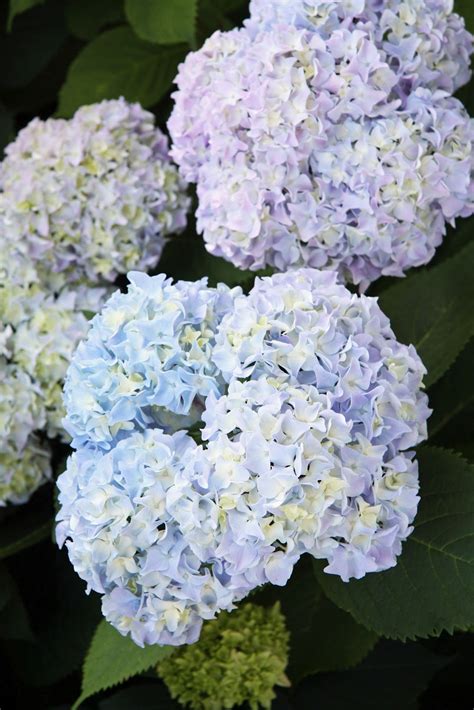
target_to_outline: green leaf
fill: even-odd
[[[430,407],[434,410],[429,420],[429,434],[431,438],[439,434],[452,419],[474,402],[474,339],[472,339],[465,348],[454,364],[443,377],[429,390]]]
[[[384,291],[380,297],[379,302],[381,307],[390,319],[397,337],[403,342],[414,344],[428,371],[425,381],[426,385],[430,386],[444,374],[470,339],[474,332],[474,280],[471,275],[474,267],[474,243],[472,243],[452,257],[435,267],[415,272],[402,281]]]
[[[168,240],[163,254],[159,264],[159,270],[176,279],[197,280],[204,277],[208,277],[209,285],[213,286],[220,282],[224,283],[230,286],[241,285],[253,285],[256,276],[263,275],[264,272],[242,271],[226,260],[212,255],[206,251],[202,238],[198,236],[190,230],[183,235],[178,235]],[[186,254],[186,260],[183,262],[183,249]]]
[[[9,11],[7,23],[7,28],[9,32],[11,30],[13,21],[16,16],[45,1],[43,0],[10,0],[9,7]]]
[[[248,0],[214,0],[216,8],[225,13],[231,13],[237,10],[248,9]]]
[[[22,600],[16,587],[15,591],[5,605],[0,611],[0,639],[5,640],[9,640],[34,641],[34,635],[31,628],[27,612]]]
[[[290,652],[288,674],[293,683],[298,682],[304,677],[311,674],[348,668],[357,664],[368,654],[375,644],[378,638],[376,634],[355,622],[351,615],[341,610],[323,595],[320,587],[315,580],[310,555],[304,555],[296,566],[288,583],[283,587],[267,586],[252,597],[252,601],[270,607],[276,602],[280,603],[290,635]]]
[[[104,620],[98,626],[83,666],[83,677],[81,695],[74,705],[72,710],[76,708],[87,698],[101,691],[123,682],[129,678],[142,673],[158,663],[158,661],[173,652],[173,647],[164,647],[156,645],[139,648],[130,638],[121,636],[109,623]]]
[[[457,13],[463,16],[466,22],[467,28],[472,32],[474,32],[474,5],[472,0],[455,0],[454,8]]]
[[[158,102],[170,88],[179,63],[184,57],[185,49],[182,45],[167,47],[161,47],[139,40],[128,27],[120,27],[106,32],[99,36],[83,49],[71,64],[66,81],[61,90],[58,114],[66,117],[71,116],[79,106],[99,101],[103,99],[124,96],[127,100],[140,102],[143,106],[148,107]]]
[[[358,622],[384,636],[402,639],[438,635],[444,630],[467,629],[474,626],[474,546],[472,542],[474,526],[474,467],[454,453],[436,447],[424,447],[418,451],[421,482],[421,500],[414,531],[405,543],[397,565],[386,572],[366,575],[363,579],[345,583],[335,576],[323,573],[324,564],[314,563],[317,577],[324,591],[334,603],[351,614]]]
[[[45,69],[64,44],[67,37],[67,28],[61,6],[62,0],[58,0],[38,7],[17,19],[14,30],[10,35],[0,36],[0,64],[8,69],[0,74],[0,86],[3,90],[24,87],[36,77]]]
[[[428,685],[435,673],[448,663],[450,659],[438,656],[427,650],[420,644],[413,643],[403,644],[391,641],[385,641],[379,643],[366,659],[356,668],[343,672],[323,674],[307,681],[296,692],[294,707],[298,710],[346,710],[351,707],[362,707],[366,710],[419,710],[418,698]]]
[[[85,585],[77,576],[64,551],[60,552],[53,548],[51,555],[43,546],[42,562],[39,568],[45,575],[45,585],[48,590],[42,598],[34,588],[23,589],[23,594],[30,610],[32,624],[35,634],[35,641],[28,643],[24,641],[9,642],[6,650],[10,663],[24,684],[41,687],[55,683],[79,668],[101,616],[99,596],[94,594],[88,596],[85,592]],[[26,556],[30,555],[29,568],[33,552],[25,552]]]
[[[298,683],[305,676],[326,671],[334,671],[346,669],[356,665],[372,650],[378,639],[378,635],[356,622],[351,615],[339,608],[323,595],[310,617],[306,621],[306,633],[300,638],[296,648],[292,644],[292,649],[288,671],[290,678]],[[301,609],[297,604],[296,609]]]
[[[207,38],[217,30],[230,30],[236,25],[225,16],[221,8],[216,4],[215,0],[199,0],[198,15],[196,23],[196,42],[197,46],[201,46]]]
[[[96,36],[103,27],[121,22],[125,19],[123,3],[119,0],[75,0],[67,0],[65,12],[67,24],[72,34],[80,39],[89,40]]]
[[[162,45],[186,42],[192,43],[195,37],[197,8],[197,0],[145,0],[125,0],[125,10],[130,23],[138,36],[142,39]]]

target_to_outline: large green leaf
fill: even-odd
[[[155,645],[142,648],[138,647],[130,638],[121,636],[113,627],[104,620],[98,626],[84,663],[81,695],[74,705],[73,710],[79,706],[85,699],[101,691],[123,682],[129,678],[142,673],[158,663],[158,661],[172,652],[174,648]]]
[[[454,417],[463,412],[474,400],[474,339],[472,339],[465,348],[454,364],[443,377],[431,388],[429,393],[430,405],[434,411],[429,420],[429,433],[431,438],[439,434]]]
[[[327,671],[333,671],[346,669],[356,665],[371,651],[378,639],[376,634],[355,621],[351,615],[339,608],[323,595],[309,618],[301,619],[300,623],[306,625],[305,633],[300,635],[296,645],[291,646],[290,664],[288,671],[291,679],[297,682],[306,676]],[[301,609],[297,601],[295,610],[301,614]]]
[[[383,573],[369,574],[365,578],[344,583],[336,576],[325,574],[321,563],[315,564],[317,577],[324,590],[334,603],[352,614],[358,622],[384,636],[402,639],[438,635],[442,630],[467,629],[474,626],[474,546],[472,542],[474,526],[474,467],[454,453],[433,447],[421,448],[418,454],[421,478],[421,500],[414,531],[406,543],[395,567]]]
[[[43,0],[9,0],[9,11],[7,25],[8,30],[10,31],[12,26],[13,21],[16,16],[45,1]]]
[[[412,643],[404,644],[391,641],[386,641],[378,644],[366,659],[356,668],[342,672],[319,675],[305,682],[300,689],[296,691],[294,708],[298,710],[346,710],[351,707],[367,710],[419,710],[418,699],[435,673],[441,669],[449,660],[434,654],[419,644]]]
[[[426,381],[427,386],[431,385],[443,375],[454,361],[474,333],[474,280],[471,275],[474,268],[474,242],[473,242],[452,257],[432,268],[414,272],[410,276],[384,291],[379,300],[381,307],[390,318],[394,330],[400,341],[414,345],[428,370]]]
[[[130,23],[138,36],[142,39],[162,45],[186,42],[192,43],[195,37],[197,8],[197,0],[148,0],[125,0],[125,10]]]
[[[120,27],[106,32],[100,35],[84,48],[71,64],[66,81],[60,92],[59,115],[69,117],[80,106],[105,99],[123,96],[130,101],[137,101],[146,107],[156,104],[170,88],[179,63],[184,56],[185,48],[181,45],[166,47],[156,46],[138,39],[129,27]]]
[[[58,52],[65,42],[67,37],[67,29],[61,5],[62,0],[56,0],[43,6],[37,7],[23,16],[19,17],[14,26],[14,31],[10,34],[0,36],[0,63],[5,69],[0,75],[0,86],[2,90],[9,90],[18,87],[24,87],[42,72]]]
[[[123,2],[120,0],[88,0],[67,0],[65,12],[68,27],[73,35],[81,39],[88,40],[96,36],[100,29],[108,25],[117,24],[125,19],[123,7]]]

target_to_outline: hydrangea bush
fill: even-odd
[[[474,125],[460,102],[448,95],[441,81],[428,82],[422,70],[416,81],[397,58],[401,50],[413,55],[412,70],[425,64],[424,50],[435,61],[416,33],[428,27],[422,3],[402,11],[406,21],[399,46],[391,42],[392,57],[380,47],[383,38],[391,38],[371,10],[369,22],[354,15],[353,22],[338,22],[337,9],[352,8],[356,14],[365,3],[255,3],[256,17],[271,15],[274,7],[276,19],[262,30],[255,19],[249,27],[214,34],[199,51],[189,54],[178,73],[175,107],[168,125],[174,142],[172,153],[186,179],[196,182],[199,201],[197,216],[208,250],[244,268],[257,270],[269,266],[282,270],[303,265],[338,270],[342,277],[364,288],[381,275],[402,276],[408,268],[429,262],[441,242],[448,222],[474,213],[472,173]],[[457,53],[452,63],[454,75],[462,82],[468,78],[467,63],[471,39],[458,17],[444,14],[463,37],[451,43]],[[327,23],[309,30],[294,7],[314,7],[315,15]],[[398,26],[395,16],[388,11],[382,15]],[[380,37],[363,27],[379,27]],[[451,44],[439,50],[449,54]],[[285,23],[294,18],[297,26]],[[464,71],[458,67],[464,57]]]
[[[5,0],[0,17],[1,54],[7,68],[0,84],[0,665],[0,707],[215,709],[240,706],[294,709],[376,704],[391,708],[472,707],[472,679],[466,669],[474,651],[474,586],[472,544],[474,504],[472,361],[474,356],[473,199],[472,175],[474,86],[469,65],[473,46],[474,2],[465,0],[173,0],[94,3]],[[187,180],[196,184],[195,215],[184,229]]]
[[[203,619],[210,619],[264,583],[285,585],[297,560],[305,552],[327,561],[326,571],[347,580],[392,567],[411,529],[418,502],[418,475],[412,448],[426,437],[427,399],[421,384],[425,370],[413,347],[398,343],[375,299],[354,295],[337,282],[335,273],[305,269],[258,280],[248,296],[221,285],[212,290],[205,283],[178,282],[131,272],[129,293],[115,293],[92,323],[91,331],[73,358],[66,381],[67,428],[77,449],[58,481],[60,509],[57,532],[59,544],[66,542],[75,571],[102,597],[103,614],[123,634],[130,634],[135,643],[180,645],[198,640]]]

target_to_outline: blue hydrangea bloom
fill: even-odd
[[[94,321],[88,338],[77,350],[66,383],[67,424],[77,449],[59,480],[58,542],[67,545],[73,566],[89,587],[102,595],[104,616],[123,634],[130,634],[136,643],[184,644],[197,640],[203,620],[233,605],[262,583],[285,585],[299,556],[306,553],[327,561],[326,571],[347,580],[392,567],[412,527],[418,504],[418,472],[413,447],[425,438],[429,411],[422,383],[425,370],[413,347],[399,344],[375,299],[349,293],[332,272],[304,269],[258,280],[249,295],[226,287],[208,288],[205,281],[172,283],[163,276],[150,277],[133,273],[128,294],[115,294]]]
[[[211,358],[216,329],[222,316],[233,308],[233,299],[242,291],[221,285],[216,289],[208,288],[206,278],[194,283],[182,282],[174,283],[163,275],[152,277],[133,271],[129,275],[130,285],[127,294],[116,292],[109,300],[101,313],[94,318],[87,338],[79,346],[69,368],[65,384],[65,402],[68,414],[65,425],[73,440],[73,445],[92,444],[106,449],[133,431],[159,426],[168,432],[200,422],[205,399],[210,392],[219,393],[224,382]]]

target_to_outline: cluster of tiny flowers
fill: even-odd
[[[408,268],[429,262],[446,231],[446,223],[474,213],[473,161],[474,125],[461,103],[439,87],[441,82],[401,78],[401,63],[381,50],[374,34],[364,30],[364,22],[329,21],[330,32],[276,22],[257,31],[255,22],[246,28],[214,34],[198,52],[191,53],[179,69],[174,110],[168,125],[174,142],[172,153],[186,179],[196,182],[199,201],[197,216],[208,250],[244,268],[258,269],[270,266],[282,271],[301,266],[338,270],[342,277],[364,288],[381,275],[402,276]],[[419,59],[415,43],[402,39],[399,46]],[[302,3],[263,3],[277,14],[288,5],[306,5]],[[329,19],[343,3],[323,3]],[[422,28],[427,24],[411,9]],[[383,36],[389,43],[391,35],[383,29]],[[461,81],[462,71],[452,71]],[[380,17],[374,24],[380,29]]]
[[[398,343],[375,299],[351,294],[331,272],[305,269],[258,280],[248,296],[239,289],[208,288],[205,281],[172,283],[161,276],[130,275],[130,293],[114,295],[95,319],[87,340],[78,348],[66,380],[67,427],[76,449],[59,481],[58,543],[67,545],[73,566],[89,587],[103,595],[103,614],[123,634],[130,633],[135,642],[179,645],[197,640],[203,622],[230,608],[253,589],[265,583],[285,585],[298,559],[304,552],[328,561],[326,571],[347,580],[392,567],[411,528],[418,504],[418,476],[412,448],[426,437],[427,399],[421,388],[424,368],[414,349]]]
[[[453,0],[277,0],[273,3],[266,0],[250,0],[250,19],[245,23],[251,31],[258,32],[262,28],[271,29],[275,24],[288,25],[317,31],[327,39],[338,28],[362,31],[372,40],[384,59],[400,79],[399,89],[402,96],[419,87],[445,90],[451,94],[470,80],[470,56],[473,50],[473,36],[466,30],[464,19],[453,11]]]
[[[170,162],[166,138],[153,124],[153,115],[120,99],[81,108],[71,120],[32,121],[6,150],[6,158],[0,165],[0,368],[0,504],[25,502],[40,484],[51,477],[50,457],[45,439],[59,437],[64,441],[69,440],[62,426],[64,412],[62,400],[63,380],[75,348],[87,332],[90,314],[99,310],[110,291],[110,281],[133,266],[154,266],[161,251],[165,235],[183,227],[188,201],[176,168]]]
[[[131,272],[128,277],[130,282],[127,295],[116,291],[92,322],[92,327],[87,339],[80,344],[72,360],[65,383],[64,396],[68,416],[65,425],[76,448],[84,444],[92,444],[103,449],[109,449],[118,441],[134,431],[143,431],[151,427],[159,427],[167,433],[192,426],[201,420],[205,399],[212,392],[218,395],[222,392],[224,381],[212,360],[216,329],[223,316],[232,309],[236,296],[242,292],[239,288],[231,289],[221,284],[215,289],[207,288],[206,281],[173,283],[162,274],[152,278],[139,272]]]
[[[29,261],[8,249],[0,255],[0,382],[0,504],[25,502],[40,484],[51,477],[49,449],[38,433],[42,431],[50,438],[61,437],[64,441],[66,436],[61,423],[64,413],[62,401],[62,383],[75,347],[85,335],[88,327],[87,312],[99,309],[105,297],[105,289],[79,288],[73,291],[64,289],[58,294],[48,293],[34,281],[35,270]]]
[[[223,612],[216,620],[205,624],[198,643],[179,649],[158,664],[158,673],[166,684],[172,697],[191,710],[211,710],[240,707],[245,703],[253,710],[263,707],[269,709],[275,696],[274,686],[288,686],[289,682],[285,674],[289,651],[289,634],[286,628],[285,619],[278,605],[268,609],[247,602],[231,614]]]
[[[184,184],[170,161],[167,138],[154,124],[154,116],[136,104],[129,104],[122,99],[81,107],[71,120],[49,119],[45,122],[35,118],[6,149],[6,158],[0,166],[0,248],[3,241],[13,242],[36,263],[39,274],[49,287],[52,272],[61,285],[74,281],[82,283],[86,277],[93,284],[102,279],[112,281],[120,273],[125,273],[131,268],[146,269],[155,265],[161,253],[165,236],[185,227],[188,204]]]

